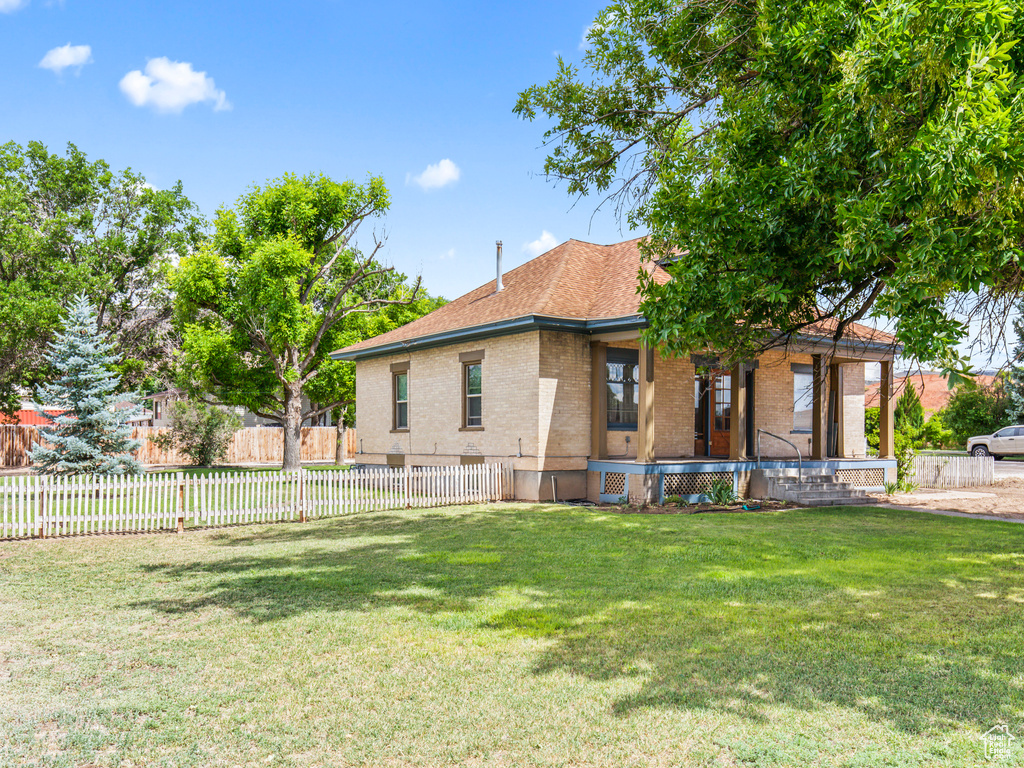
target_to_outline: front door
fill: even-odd
[[[725,456],[729,455],[731,407],[731,374],[723,369],[695,377],[695,456]]]

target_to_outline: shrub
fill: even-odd
[[[963,445],[970,436],[993,432],[1006,424],[1007,403],[1000,386],[980,387],[975,382],[969,381],[957,388],[944,409],[940,412],[943,423],[952,431],[954,440],[957,445]]]
[[[933,448],[941,448],[952,447],[955,443],[954,433],[945,425],[940,411],[930,417],[925,424],[923,434],[925,442]]]
[[[711,502],[717,505],[726,505],[731,504],[736,501],[736,495],[733,489],[733,484],[731,479],[721,478],[715,478],[709,485],[704,492]]]
[[[880,407],[867,407],[865,410],[865,436],[869,447],[873,448],[877,450],[879,446]]]
[[[170,412],[171,425],[169,432],[149,438],[163,450],[175,449],[187,456],[194,466],[211,466],[224,458],[234,433],[241,425],[239,418],[226,409],[191,400],[181,400],[173,403]]]
[[[897,482],[900,490],[906,492],[914,491],[918,486],[914,481],[914,458],[916,454],[913,440],[902,432],[894,431],[894,446],[897,465]]]

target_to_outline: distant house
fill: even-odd
[[[914,386],[922,404],[926,419],[946,406],[953,393],[949,388],[947,379],[941,374],[934,372],[918,372],[895,375],[893,384],[895,396],[899,397],[907,386]],[[874,382],[866,385],[865,394],[865,407],[878,407],[881,382]],[[984,387],[990,386],[997,378],[992,375],[979,374],[973,379],[977,384]]]
[[[0,424],[31,426],[41,426],[51,423],[37,412],[31,404],[22,402],[22,407],[11,416],[0,415]],[[47,415],[54,417],[63,412],[61,409],[47,408],[43,410]]]
[[[150,401],[147,418],[149,426],[160,427],[170,427],[170,405],[185,396],[183,390],[172,388],[149,396],[144,399]],[[278,427],[277,422],[258,416],[247,409],[240,407],[228,407],[241,419],[243,428],[252,427]],[[329,413],[321,417],[317,425],[311,425],[308,419],[303,422],[303,426],[335,426]],[[309,405],[308,400],[304,396],[302,406],[305,410]]]
[[[13,414],[13,418],[0,415],[0,424],[31,426],[45,426],[52,423],[39,413],[31,401],[26,400],[21,403],[21,408]],[[130,423],[140,426],[146,426],[151,419],[147,412],[129,420]],[[44,413],[51,417],[55,417],[65,412],[61,409],[47,406],[43,408]],[[126,401],[115,404],[116,409],[130,408],[133,404]]]
[[[674,359],[640,344],[639,331],[647,322],[639,312],[638,273],[642,267],[661,283],[672,279],[662,267],[642,260],[637,239],[607,247],[571,240],[502,276],[502,288],[494,280],[405,326],[331,353],[337,359],[356,361],[356,404],[362,451],[356,459],[369,464],[421,466],[513,461],[519,499],[552,499],[554,479],[559,497],[614,500],[623,495],[652,500],[671,494],[695,498],[716,477],[729,477],[741,491],[760,451],[776,467],[796,466],[794,449],[762,430],[790,441],[816,468],[871,480],[860,483],[875,488],[894,467],[890,418],[880,460],[864,456],[864,363],[880,362],[891,382],[894,337],[860,325],[852,325],[840,343],[834,345],[827,326],[800,336],[788,350],[777,349],[726,369],[713,350]]]

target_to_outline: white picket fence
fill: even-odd
[[[513,474],[511,464],[484,464],[467,466],[380,468],[314,471],[285,474],[278,472],[215,472],[201,477],[175,473],[128,477],[86,476],[62,477],[24,476],[0,478],[0,538],[46,537],[84,534],[179,530],[200,527],[315,519],[382,510],[480,503],[514,498]]]
[[[994,481],[994,457],[918,455],[914,457],[914,482],[923,487],[942,488],[955,488],[991,485]]]

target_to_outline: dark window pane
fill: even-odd
[[[467,426],[482,426],[482,398],[479,396],[472,396],[467,398]]]
[[[638,390],[637,373],[638,365],[630,363],[607,363],[607,369],[608,425],[633,425],[637,424],[638,404]]]
[[[481,365],[475,364],[466,366],[467,376],[467,395],[479,395],[482,391],[482,386]]]
[[[408,428],[408,404],[404,402],[397,404],[396,417],[396,429],[403,429]]]

